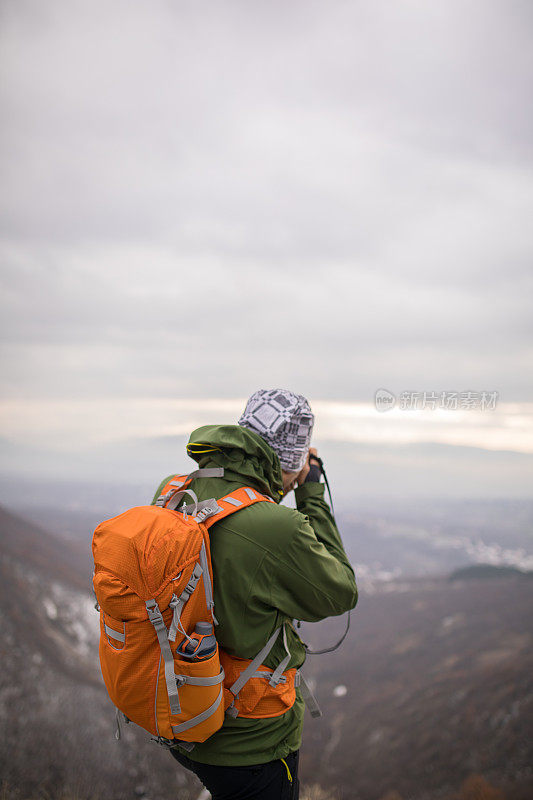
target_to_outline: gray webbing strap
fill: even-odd
[[[173,733],[177,734],[182,732],[203,722],[216,712],[223,698],[223,687],[221,687],[217,698],[213,704],[203,712],[187,721],[178,725],[173,725],[172,728]]]
[[[121,721],[126,724],[130,724],[130,719],[121,711],[116,707],[115,721],[116,720],[115,738],[120,741],[122,733]]]
[[[313,718],[317,718],[322,717],[322,712],[314,695],[300,671],[298,671],[297,676],[298,680],[295,684],[299,686],[305,704]]]
[[[283,642],[286,654],[286,655],[276,668],[271,677],[269,684],[274,687],[279,683],[282,674],[285,670],[290,660],[291,656],[290,652],[288,648],[285,625],[283,625]]]
[[[115,738],[117,741],[121,739],[121,733],[122,735],[119,713],[120,715],[120,711],[116,706],[115,721]]]
[[[196,743],[192,742],[188,742],[182,741],[177,740],[179,747],[183,748],[186,752],[191,752],[194,748]],[[201,795],[198,797],[202,797],[202,793]]]
[[[169,641],[175,642],[178,630],[183,627],[180,624],[181,614],[186,601],[183,600],[175,595],[173,594],[168,606],[173,610],[173,615],[170,627],[168,631],[168,637]],[[186,637],[190,642],[190,637],[183,631]]]
[[[170,628],[168,632],[168,639],[174,642],[176,638],[177,632],[180,627],[180,619],[183,608],[194,591],[199,580],[203,573],[202,566],[197,562],[187,584],[179,597],[173,595],[168,607],[173,608],[173,616]]]
[[[172,714],[179,714],[181,710],[174,671],[174,659],[169,645],[167,629],[158,605],[154,598],[145,602],[148,617],[155,629],[164,661],[165,677],[170,708]]]
[[[193,515],[196,521],[199,522],[223,510],[217,503],[217,502],[213,497],[205,500],[200,501],[196,504],[192,503],[185,506],[182,505],[179,510],[182,514],[185,510],[185,514]]]
[[[212,589],[211,576],[210,576],[207,558],[207,554],[204,541],[201,547],[199,556],[199,560],[203,571],[203,582],[207,607],[211,614],[214,624],[218,626],[218,621],[215,616],[214,611],[214,601]]]
[[[272,635],[266,644],[234,683],[231,687],[229,687],[233,695],[237,696],[239,692],[245,684],[262,663],[263,661],[270,652],[274,644],[277,639],[282,626],[280,626]]]
[[[117,640],[121,642],[125,642],[125,634],[116,631],[106,624],[104,622],[104,628],[108,636]]]
[[[189,489],[185,489],[183,490],[179,490],[174,493],[168,502],[165,507],[170,510],[175,510],[177,507],[181,499],[187,494],[193,498],[195,503],[194,508],[194,515],[196,515],[198,507],[198,498],[196,494],[193,490]],[[186,511],[184,515],[187,513]]]
[[[271,672],[262,671],[258,670],[250,677],[254,678],[258,677],[259,678],[263,678],[269,680],[272,676]],[[287,682],[287,677],[283,675],[279,678],[278,682],[283,684]]]
[[[183,482],[173,481],[169,484],[172,486],[178,487],[184,484],[186,481],[195,479],[196,478],[203,478],[224,477],[224,468],[201,468],[194,471],[188,475]]]
[[[210,499],[198,502],[197,513],[194,518],[196,522],[202,522],[209,517],[223,510],[214,498],[210,498]],[[188,505],[185,509],[186,513],[190,513]]]
[[[176,675],[176,679],[178,686],[186,684],[201,686],[213,686],[222,682],[225,676],[222,666],[218,675],[213,677],[194,677],[186,675]]]
[[[169,486],[177,488],[184,485],[188,481],[200,477],[208,478],[213,477],[224,477],[224,468],[201,468],[191,473],[182,481],[175,480],[170,482]],[[171,497],[173,491],[171,488],[167,493],[159,495],[155,504],[158,506],[164,506],[165,502]]]

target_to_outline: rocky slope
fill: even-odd
[[[301,775],[307,797],[355,800],[454,798],[463,783],[477,798],[524,800],[533,794],[532,770],[533,654],[531,624],[533,581],[515,574],[478,579],[464,575],[453,581],[434,579],[364,584],[348,637],[340,650],[330,655],[309,657],[305,672],[314,682],[325,715],[318,721],[307,718],[301,757]],[[67,800],[124,800],[137,797],[147,800],[188,800],[199,796],[200,786],[143,733],[128,725],[121,743],[114,739],[114,716],[100,678],[97,658],[98,620],[90,590],[90,531],[86,546],[54,537],[38,526],[0,508],[0,642],[2,650],[0,677],[0,721],[4,733],[0,745],[0,769],[6,788],[1,800]],[[329,645],[339,637],[344,620],[334,619],[300,629],[303,638],[316,648]],[[491,782],[496,794],[479,793],[483,780]]]
[[[90,589],[91,585],[88,552],[77,545],[57,539],[37,526],[0,508],[0,639],[2,654],[0,677],[0,720],[3,733],[0,744],[0,772],[6,798],[44,798],[54,800],[65,797],[88,800],[123,800],[136,797],[154,800],[163,800],[170,796],[187,800],[198,795],[200,788],[196,780],[189,779],[164,750],[149,741],[149,736],[128,726],[120,743],[114,739],[114,712],[101,682],[98,664],[98,619]]]

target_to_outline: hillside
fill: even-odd
[[[98,619],[90,589],[87,552],[76,544],[57,539],[42,529],[0,508],[0,601],[3,611],[0,617],[0,641],[2,653],[2,668],[0,672],[0,723],[4,734],[0,742],[0,768],[6,800],[59,799],[72,796],[81,800],[124,800],[135,797],[148,799],[147,786],[150,790],[150,800],[162,800],[170,795],[185,800],[198,795],[198,783],[176,768],[169,755],[138,730],[127,729],[121,742],[114,739],[114,712],[102,685],[98,664]]]
[[[493,784],[505,789],[505,797],[533,797],[533,641],[531,625],[533,582],[522,577],[459,581],[435,580],[385,584],[376,595],[361,598],[353,616],[350,634],[340,651],[331,655],[310,657],[307,673],[315,677],[325,719],[318,725],[306,722],[306,746],[302,752],[304,774],[319,770],[321,783],[342,790],[342,797],[375,800],[396,789],[402,797],[420,800],[452,794],[471,773],[480,773]],[[313,645],[334,641],[343,624],[320,623]]]
[[[328,791],[335,800],[378,800],[396,791],[405,800],[453,799],[467,777],[478,774],[502,791],[499,800],[525,800],[533,791],[531,772],[532,754],[533,653],[530,620],[533,582],[512,575],[463,580],[431,579],[364,584],[348,638],[340,650],[330,655],[309,657],[305,672],[314,682],[325,715],[319,722],[307,717],[301,757],[301,783]],[[5,613],[0,616],[0,639],[3,655],[0,676],[0,721],[6,733],[0,746],[0,771],[11,788],[5,798],[63,800],[62,790],[75,792],[76,800],[122,800],[137,797],[147,800],[189,799],[198,797],[198,785],[144,734],[129,725],[121,742],[115,742],[113,712],[101,683],[97,660],[97,619],[89,589],[88,551],[74,542],[57,539],[38,526],[0,509],[0,597]],[[335,619],[302,627],[301,636],[316,648],[335,642],[345,620]]]

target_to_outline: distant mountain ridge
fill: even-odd
[[[481,563],[471,565],[456,570],[451,573],[449,577],[449,581],[460,580],[481,579],[490,578],[515,577],[529,579],[533,579],[533,571],[526,571],[510,566]]]

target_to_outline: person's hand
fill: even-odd
[[[308,454],[306,463],[298,475],[296,481],[296,486],[301,486],[305,481],[309,472],[310,468],[310,456],[317,456],[317,452],[316,448],[310,448]]]

